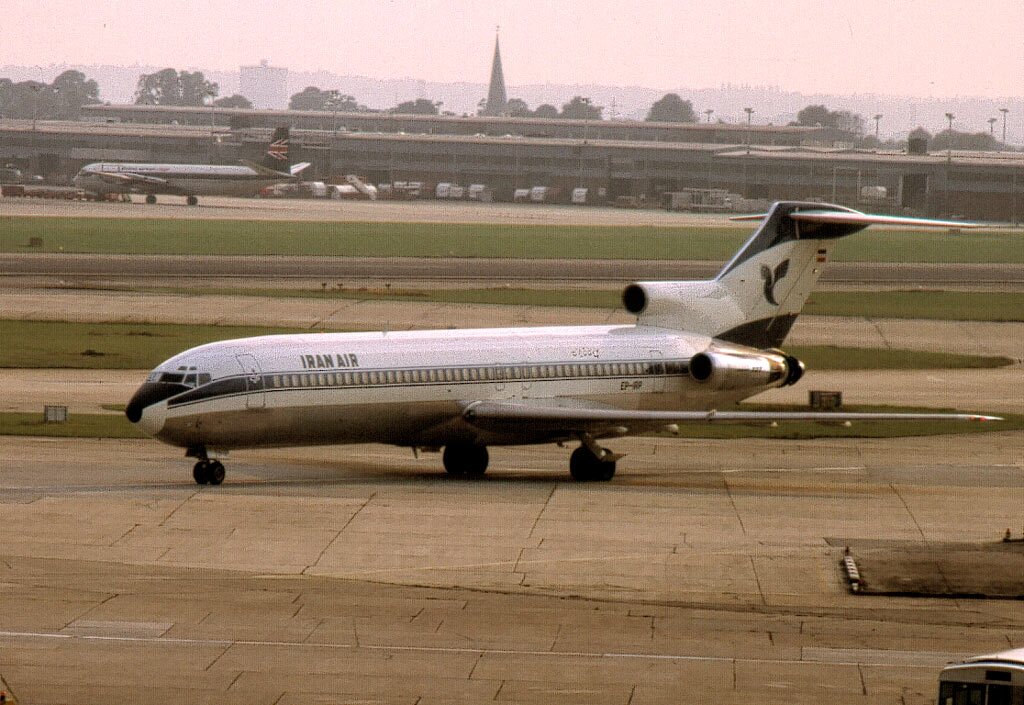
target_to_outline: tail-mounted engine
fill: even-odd
[[[761,387],[781,387],[795,384],[803,375],[805,367],[798,359],[779,351],[746,351],[738,349],[710,349],[694,356],[689,363],[690,375],[697,381],[722,390]]]

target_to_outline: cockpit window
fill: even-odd
[[[209,373],[183,372],[155,372],[150,376],[149,381],[154,381],[169,384],[174,384],[186,386],[192,388],[211,382],[211,376]]]

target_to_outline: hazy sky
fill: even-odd
[[[485,1],[294,0],[290,2],[207,0],[37,0],[5,0],[0,28],[0,65],[98,64],[145,65],[229,70],[264,59],[294,70],[324,69],[345,75],[486,83],[496,24],[500,26],[506,81],[511,86],[536,83],[635,85],[657,88],[716,87],[725,83],[779,86],[790,91],[843,93],[870,92],[924,96],[1020,96],[1024,90],[1024,0],[953,1],[949,0],[704,0]]]

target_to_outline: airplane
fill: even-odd
[[[804,363],[779,349],[819,276],[833,241],[874,224],[966,228],[956,222],[870,215],[841,206],[779,201],[763,216],[761,225],[714,279],[703,281],[653,281],[628,284],[623,291],[623,306],[638,317],[634,325],[272,335],[215,342],[184,351],[156,367],[126,405],[125,416],[141,430],[197,459],[192,476],[197,483],[219,485],[226,475],[221,458],[231,449],[365,443],[380,443],[442,453],[443,464],[449,475],[466,478],[483,476],[489,461],[488,446],[579,442],[568,461],[571,477],[580,481],[609,481],[621,456],[602,446],[606,439],[659,431],[678,431],[678,424],[887,421],[935,419],[966,421],[1000,420],[975,414],[745,411],[730,409],[738,402],[768,389],[796,384],[804,373]]]
[[[188,206],[198,205],[198,195],[241,196],[254,196],[267,186],[286,181],[296,181],[300,173],[309,166],[308,161],[289,166],[289,127],[279,127],[274,130],[262,164],[243,160],[241,165],[162,164],[98,162],[85,165],[73,179],[73,184],[100,200],[109,194],[146,193],[146,204],[155,204],[157,194],[185,195]]]

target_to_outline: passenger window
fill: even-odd
[[[469,368],[469,379],[472,381],[478,381],[479,377],[479,372],[478,368]]]
[[[352,374],[346,371],[343,375],[343,381],[344,385],[348,386],[352,384]]]

